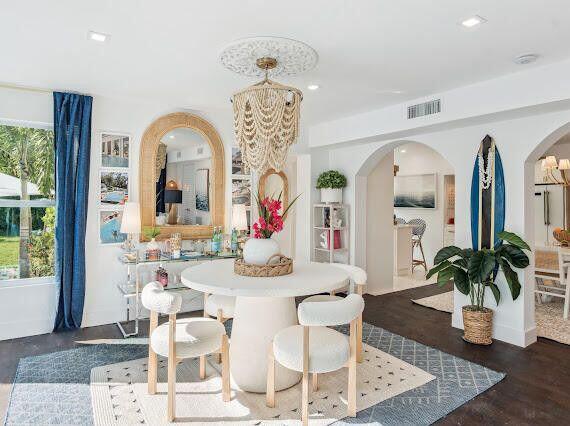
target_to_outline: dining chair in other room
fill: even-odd
[[[332,263],[333,266],[340,268],[349,274],[349,289],[351,293],[355,293],[362,296],[364,292],[364,289],[367,284],[367,276],[366,271],[356,266],[340,263]],[[362,314],[360,314],[358,319],[357,330],[357,362],[361,363],[363,359],[362,340]],[[339,289],[329,295],[315,295],[304,299],[302,303],[307,302],[325,302],[343,299],[335,294]]]
[[[170,423],[175,419],[175,401],[176,365],[184,359],[200,357],[200,379],[206,379],[206,355],[219,352],[222,356],[222,395],[223,401],[230,401],[229,350],[228,338],[223,324],[214,319],[199,317],[180,319],[176,320],[176,314],[180,311],[182,299],[180,295],[170,292],[165,292],[161,284],[157,282],[150,282],[143,289],[141,297],[142,305],[150,311],[149,346],[148,379],[148,394],[155,394],[157,386],[157,355],[168,358],[167,418]],[[158,314],[169,315],[168,322],[158,326]]]
[[[425,232],[427,226],[426,221],[420,218],[415,218],[417,219],[412,219],[407,222],[408,225],[412,225],[412,272],[415,267],[419,265],[423,267],[427,273],[427,265],[423,249],[422,242],[422,238]],[[417,247],[420,250],[421,258],[420,260],[413,257]]]
[[[535,290],[536,300],[538,304],[542,304],[543,297],[547,296],[560,298],[564,300],[563,311],[563,319],[567,320],[569,315],[570,305],[570,286],[568,282],[569,275],[568,270],[570,266],[570,249],[565,247],[558,247],[553,250],[549,248],[537,248],[535,251]]]
[[[300,304],[298,308],[299,325],[289,327],[276,334],[269,348],[268,359],[266,405],[270,407],[275,407],[275,361],[291,370],[302,372],[301,416],[303,425],[308,426],[309,411],[309,373],[317,374],[326,373],[338,370],[344,367],[348,367],[348,393],[347,416],[356,417],[356,354],[357,340],[356,331],[358,319],[364,308],[364,301],[361,295],[351,294],[345,298],[328,302],[305,302]],[[327,327],[350,324],[350,331],[349,336]]]

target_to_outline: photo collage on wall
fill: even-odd
[[[99,223],[99,240],[101,244],[122,244],[128,237],[120,232],[124,204],[129,199],[130,161],[130,153],[131,137],[127,134],[108,132],[101,132],[98,139],[101,157],[101,165],[99,175],[100,194],[98,219]]]
[[[252,179],[251,172],[243,162],[240,147],[232,147],[232,172],[231,176],[232,198],[232,206],[236,204],[245,204],[246,207],[247,221],[249,227],[251,230],[252,210]],[[250,235],[250,230],[248,230],[246,235]]]

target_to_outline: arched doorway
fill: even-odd
[[[355,233],[354,256],[355,264],[366,268],[369,276],[369,293],[380,294],[426,284],[424,266],[416,265],[412,267],[412,251],[414,259],[423,260],[419,246],[412,250],[410,238],[412,230],[410,225],[407,230],[394,225],[394,216],[407,222],[413,219],[423,219],[427,225],[422,238],[422,246],[428,269],[432,262],[436,252],[445,245],[454,244],[454,234],[449,235],[449,229],[454,227],[454,168],[441,154],[428,145],[410,140],[401,140],[388,143],[378,148],[370,154],[357,171],[354,190],[355,196]],[[396,181],[396,191],[403,191],[405,202],[394,207],[394,185]],[[426,203],[414,201],[414,197],[425,197]],[[408,202],[406,193],[413,197]]]

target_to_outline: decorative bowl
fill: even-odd
[[[556,240],[563,246],[568,246],[570,243],[570,231],[559,228],[555,228],[553,231],[553,235]]]

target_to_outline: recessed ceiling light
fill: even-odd
[[[524,65],[535,62],[539,57],[539,55],[535,54],[526,54],[518,57],[514,59],[515,64]]]
[[[400,149],[400,153],[405,154],[406,153],[406,149]]]
[[[311,84],[306,87],[310,90],[314,90],[312,91],[319,89],[319,85],[317,84]]]
[[[171,139],[174,139],[175,137],[175,135],[169,135],[170,140]]]
[[[99,42],[105,42],[108,38],[109,36],[106,34],[101,33],[93,31],[89,31],[88,36],[89,34],[89,39]]]
[[[467,28],[471,28],[486,22],[486,19],[478,15],[473,16],[466,19],[461,22],[461,25]]]

